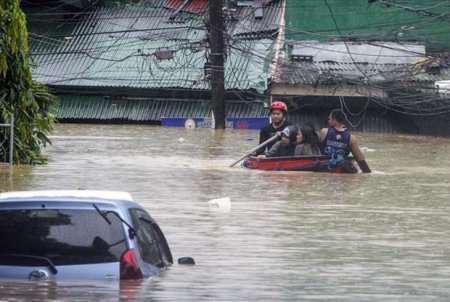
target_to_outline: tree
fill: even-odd
[[[53,114],[58,106],[58,99],[51,94],[45,86],[34,81],[32,77],[31,67],[32,61],[29,53],[27,37],[28,39],[25,16],[19,6],[20,0],[0,0],[0,123],[8,123],[12,113],[14,117],[14,148],[13,157],[14,163],[27,164],[38,164],[46,162],[41,152],[41,147],[45,147],[47,143],[52,144],[47,135],[52,132],[55,119]]]

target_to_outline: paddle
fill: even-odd
[[[277,132],[277,134],[273,136],[256,147],[249,151],[247,153],[232,164],[229,166],[232,167],[239,162],[250,155],[254,152],[279,138],[279,137],[281,134],[281,132]]]

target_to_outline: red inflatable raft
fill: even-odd
[[[304,156],[282,157],[263,158],[251,157],[246,158],[242,163],[241,166],[251,169],[282,171],[306,171],[319,172],[342,173],[358,173],[354,159],[344,159],[343,161],[335,162],[330,156],[322,155],[318,156]]]

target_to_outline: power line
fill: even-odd
[[[129,60],[136,66],[135,70],[141,71],[148,70],[150,75],[157,76],[151,71],[157,69],[168,73],[175,72],[183,72],[188,69],[197,67],[204,62],[203,55],[193,56],[187,60],[183,60],[181,56],[174,56],[173,61],[169,64],[163,61],[158,61],[151,51],[156,50],[156,46],[148,46],[139,53],[133,48],[145,45],[152,45],[152,40],[145,44],[145,39],[167,39],[180,27],[180,31],[187,33],[194,30],[205,32],[205,28],[189,24],[182,26],[168,26],[152,30],[147,30],[122,22],[127,19],[137,20],[150,13],[143,10],[140,15],[126,16],[120,16],[120,22],[114,14],[108,14],[98,11],[94,13],[86,13],[85,17],[89,17],[89,22],[104,22],[124,29],[112,30],[83,31],[79,28],[75,30],[73,35],[53,35],[42,41],[43,35],[30,35],[31,40],[38,39],[49,47],[60,47],[60,49],[37,52],[33,55],[53,55],[54,59],[49,59],[48,64],[53,64],[64,61],[68,62],[68,59],[83,56],[87,59],[108,61],[110,62],[94,72],[86,73],[94,61],[86,67],[66,78],[67,82],[77,80],[93,80],[108,81],[105,76],[97,76],[111,71],[111,67]],[[252,43],[245,44],[246,37],[231,36],[228,44],[229,50],[239,52],[243,57],[247,57],[246,64],[250,64],[257,69],[263,70],[266,64],[274,63],[263,49],[255,49]],[[202,43],[204,36],[197,41],[190,43],[188,38],[184,44],[163,44],[172,48],[174,52],[180,51],[188,52],[190,47],[200,42],[199,50],[200,54],[206,51],[206,45]],[[244,75],[245,66],[240,65],[239,61],[233,62],[230,56],[230,62],[225,68],[229,68],[229,73],[236,83],[240,81],[239,75]],[[374,65],[369,69],[363,69],[352,59],[353,63],[369,82],[381,72],[374,69]],[[138,72],[136,77],[130,77],[122,79],[112,79],[116,81],[134,81],[143,82],[149,80],[143,78],[143,72]],[[244,32],[251,32],[257,29],[255,23],[249,22],[250,25],[240,24]],[[258,32],[258,39],[264,38],[273,43],[274,37],[271,33]],[[346,39],[345,35],[335,19],[335,30],[341,34],[341,38]],[[398,96],[392,100],[399,104],[408,100]],[[403,87],[397,85],[391,90],[406,89],[414,86],[410,84]],[[315,31],[307,34],[317,36],[323,36],[323,32]],[[77,23],[77,27],[88,26],[86,20]],[[72,42],[61,42],[64,37],[73,37]],[[189,76],[185,75],[177,80],[190,81]],[[108,35],[119,35],[112,43]],[[382,58],[381,51],[377,54],[372,54],[376,58]],[[129,48],[122,54],[118,52],[125,47]],[[291,41],[282,39],[282,43],[294,43]],[[154,35],[144,37],[145,33],[154,33]],[[75,43],[75,39],[85,39],[79,43]],[[363,80],[353,82],[360,85]],[[378,87],[386,90],[388,88],[380,85]],[[432,102],[432,98],[421,104]],[[346,43],[347,53],[351,54]],[[318,52],[325,48],[317,47]],[[328,5],[331,15],[334,13]],[[153,81],[162,81],[159,77]],[[251,18],[250,9],[247,17]],[[386,22],[385,26],[393,25]],[[282,66],[290,63],[285,61]],[[410,54],[417,54],[410,50]],[[285,29],[294,29],[289,26]],[[350,81],[344,77],[342,80]],[[385,101],[386,106],[391,105]],[[421,21],[423,25],[427,21]],[[421,103],[415,102],[415,106]],[[311,71],[315,70],[312,65]],[[163,28],[166,32],[161,32]],[[336,83],[340,80],[336,78]],[[370,83],[375,87],[374,83]]]

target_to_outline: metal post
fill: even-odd
[[[214,0],[209,2],[209,38],[210,48],[211,76],[210,80],[211,90],[211,102],[214,119],[214,129],[226,129],[225,117],[226,115],[225,108],[225,88],[224,84],[225,70],[224,72],[225,47],[224,36],[225,28],[223,12],[223,0]]]
[[[9,159],[9,163],[12,167],[13,163],[13,155],[14,137],[14,115],[11,115],[10,122],[10,138]]]

